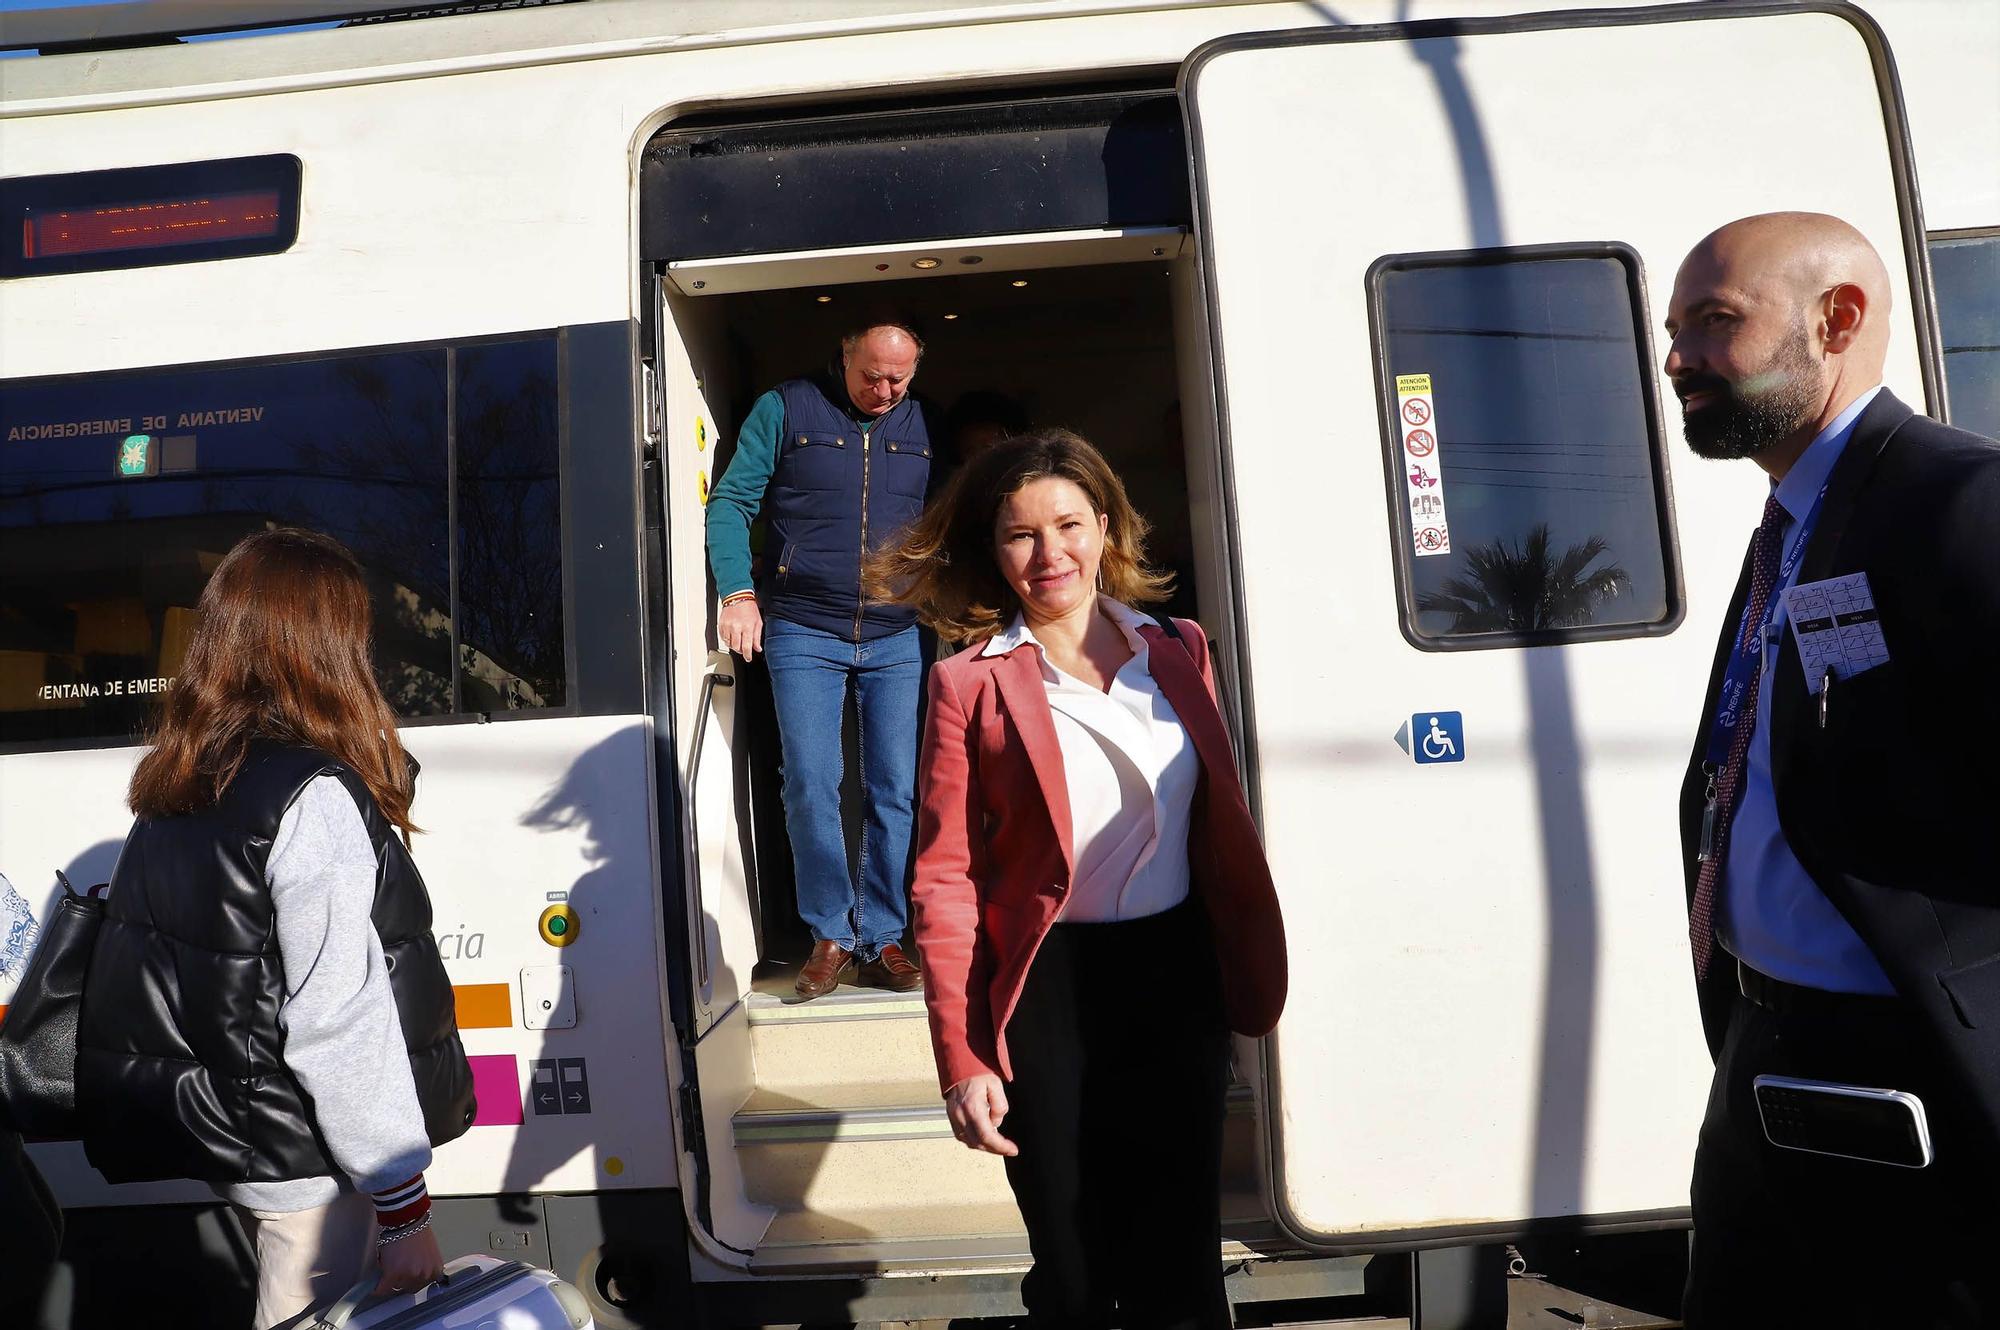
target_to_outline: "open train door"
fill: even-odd
[[[1758,471],[1687,455],[1654,340],[1681,256],[1717,224],[1758,212],[1802,208],[1846,217],[1873,240],[1895,277],[1889,387],[1913,404],[1934,404],[1938,374],[1919,210],[1893,67],[1879,30],[1850,6],[1701,5],[1274,33],[1219,40],[1195,52],[1181,73],[1219,426],[1220,557],[1234,613],[1209,612],[1234,678],[1244,762],[1286,913],[1293,989],[1281,1027],[1261,1048],[1265,1149],[1274,1217],[1298,1240],[1320,1247],[1477,1243],[1571,1216],[1592,1227],[1681,1221],[1710,1068],[1693,1005],[1675,807],[1717,631],[1765,491]]]

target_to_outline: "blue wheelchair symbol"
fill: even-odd
[[[1454,710],[1432,713],[1420,713],[1412,716],[1409,731],[1411,738],[1411,755],[1417,764],[1428,764],[1463,761],[1465,756],[1462,715]]]

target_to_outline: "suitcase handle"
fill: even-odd
[[[313,1315],[313,1319],[285,1323],[298,1326],[298,1330],[343,1330],[348,1321],[373,1294],[380,1281],[380,1271],[371,1271],[345,1293],[327,1305],[325,1309]],[[451,1284],[451,1275],[446,1273],[428,1287],[445,1287]]]
[[[372,1294],[380,1280],[379,1272],[371,1272],[333,1302],[311,1322],[306,1326],[304,1330],[341,1330],[360,1305]]]

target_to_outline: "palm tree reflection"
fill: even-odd
[[[1536,632],[1591,623],[1598,607],[1631,587],[1631,574],[1614,562],[1592,567],[1610,549],[1606,538],[1594,535],[1554,554],[1548,523],[1537,523],[1521,542],[1512,546],[1503,538],[1468,551],[1463,574],[1446,579],[1437,590],[1418,594],[1418,611],[1451,615],[1451,634]]]

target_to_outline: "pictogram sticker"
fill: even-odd
[[[560,1116],[562,1112],[559,1085],[559,1071],[556,1059],[531,1059],[531,1077],[530,1098],[535,1116]]]
[[[536,1116],[578,1115],[589,1114],[591,1110],[586,1061],[582,1058],[531,1059],[531,1083],[529,1099]]]
[[[1439,424],[1437,420],[1432,378],[1429,374],[1397,375],[1399,432],[1407,464],[1406,493],[1409,506],[1413,552],[1418,556],[1449,554],[1451,547],[1445,508]]]
[[[1418,765],[1465,761],[1463,717],[1458,711],[1442,711],[1434,713],[1419,713],[1411,717],[1408,730],[1411,741],[1411,756]]]
[[[566,1115],[587,1114],[591,1112],[585,1058],[563,1058],[558,1060],[560,1070],[563,1111]]]

